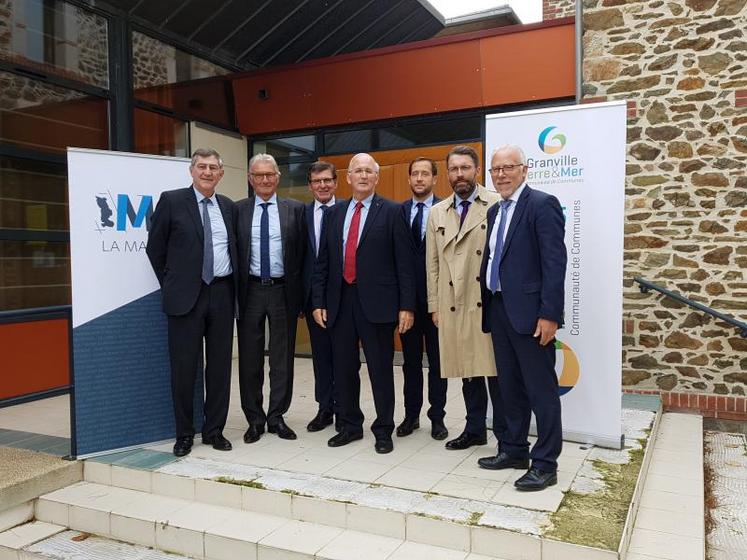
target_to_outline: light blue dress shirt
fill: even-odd
[[[267,201],[269,205],[267,209],[269,216],[270,258],[270,274],[272,278],[280,278],[284,276],[284,271],[282,241],[277,195],[275,194]],[[263,210],[261,204],[265,202],[261,197],[256,196],[252,222],[251,236],[250,266],[249,271],[250,275],[257,276],[261,276],[260,259],[260,239],[261,217]]]
[[[424,239],[427,226],[428,216],[434,200],[434,196],[432,193],[427,199],[423,201],[417,201],[414,197],[412,200],[412,205],[410,215],[410,225],[412,228],[412,224],[417,214],[417,204],[421,202],[424,204],[423,208],[423,212],[421,228],[421,240]]]
[[[489,252],[486,277],[486,285],[491,287],[493,258],[496,258],[495,252],[497,243],[497,237],[502,209],[496,215],[494,224],[489,241]],[[503,234],[503,243],[505,241],[513,215],[521,195],[527,183],[523,183],[508,199],[514,201],[508,208]],[[500,282],[499,278],[497,284],[498,291],[501,291]],[[504,200],[502,197],[500,200]]]
[[[350,203],[348,206],[344,222],[342,251],[344,256],[350,226],[357,202],[356,200],[351,198]],[[367,216],[369,210],[375,193],[361,201],[363,205],[361,212],[358,233],[358,243],[362,234]]]
[[[216,278],[229,275],[233,272],[230,259],[228,234],[218,202],[217,196],[214,192],[210,199],[213,204],[208,204],[208,211],[212,231],[214,275]],[[198,213],[202,222],[203,218],[201,201],[206,197],[193,186],[193,190],[196,197],[198,208]]]
[[[477,188],[476,186],[471,194],[467,199],[463,199],[459,196],[455,194],[454,199],[454,204],[457,212],[460,218],[463,210],[461,203],[463,200],[467,200],[471,203],[470,206],[474,203],[476,196],[477,192]]]

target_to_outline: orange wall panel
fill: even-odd
[[[318,60],[291,66],[239,74],[232,81],[238,127],[243,134],[254,135],[460,110],[566,97],[574,95],[574,27],[572,22],[552,22],[476,33]],[[269,98],[262,101],[257,93],[261,88],[269,91]]]
[[[481,39],[480,44],[482,67],[481,77],[484,106],[492,106],[564,97],[574,95],[575,89],[574,75],[575,59],[573,25],[530,30],[522,33],[494,36]]]
[[[3,343],[3,364],[0,379],[0,399],[4,399],[43,391],[70,385],[68,322],[66,318],[0,325],[0,339]]]

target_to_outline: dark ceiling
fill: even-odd
[[[132,24],[170,39],[178,45],[190,47],[198,53],[236,69],[245,70],[268,66],[296,63],[312,59],[377,48],[431,38],[444,28],[443,24],[417,0],[193,0],[107,0],[101,2],[93,1],[97,6],[127,15]]]

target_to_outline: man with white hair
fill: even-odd
[[[487,211],[488,228],[480,275],[482,298],[482,329],[491,335],[506,420],[506,427],[497,456],[480,458],[478,464],[485,469],[529,469],[514,484],[519,491],[538,491],[557,483],[557,460],[562,448],[561,406],[555,369],[555,332],[563,324],[564,293],[567,253],[564,241],[564,216],[557,197],[529,187],[526,183],[527,168],[525,155],[520,147],[508,145],[493,151],[489,173],[501,200]],[[528,433],[532,412],[537,420],[537,441],[529,452]]]
[[[259,440],[267,425],[268,432],[277,434],[281,439],[296,439],[296,434],[285,422],[283,417],[291,404],[294,369],[294,357],[297,322],[303,303],[303,268],[308,235],[303,204],[294,200],[279,198],[277,193],[280,177],[280,171],[274,158],[267,154],[258,154],[250,159],[248,176],[254,195],[237,203],[238,287],[239,318],[238,323],[239,373],[242,408],[249,425],[244,435],[245,444]],[[265,330],[269,323],[269,364],[270,394],[266,413],[263,404]]]

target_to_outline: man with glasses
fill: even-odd
[[[481,313],[480,268],[486,237],[488,208],[498,201],[498,195],[477,184],[477,178],[481,172],[477,152],[469,146],[457,146],[450,151],[446,161],[449,181],[454,193],[431,209],[426,236],[426,264],[428,275],[428,307],[439,334],[441,376],[447,378],[462,378],[462,391],[466,408],[466,424],[462,434],[446,443],[446,449],[459,450],[487,443],[486,424],[488,392],[493,406],[493,431],[499,442],[505,429],[500,394],[496,380],[496,368],[489,336],[481,331]]]
[[[311,343],[315,388],[315,399],[318,404],[317,415],[307,424],[307,430],[311,432],[320,431],[333,423],[337,408],[335,395],[332,356],[332,341],[328,330],[320,327],[312,317],[313,307],[311,301],[311,277],[318,252],[327,212],[335,205],[335,193],[337,186],[337,176],[335,164],[318,160],[310,166],[307,175],[308,186],[314,200],[306,205],[306,219],[308,230],[308,244],[304,269],[304,310]]]
[[[363,414],[360,408],[359,341],[363,347],[372,388],[376,418],[370,427],[376,439],[375,448],[376,453],[390,453],[393,449],[392,434],[394,427],[393,335],[395,327],[401,335],[412,327],[415,301],[412,240],[399,204],[387,200],[374,193],[379,179],[379,165],[369,154],[356,154],[349,163],[347,176],[352,192],[352,199],[338,204],[328,212],[314,272],[312,285],[313,317],[321,327],[330,329],[333,342],[333,364],[335,389],[337,393],[341,431],[327,442],[330,447],[342,446],[363,438]]]
[[[193,409],[196,376],[203,356],[203,338],[207,356],[204,372],[205,395],[202,442],[222,451],[229,451],[233,446],[223,435],[229,407],[235,297],[235,273],[238,265],[234,232],[236,208],[231,199],[216,193],[216,188],[224,174],[223,163],[217,151],[210,149],[196,149],[189,167],[193,185],[186,188],[163,192],[152,216],[146,251],[161,288],[164,310],[168,319],[168,340],[171,368],[171,381],[176,430],[176,441],[173,454],[180,457],[190,453],[194,438]]]
[[[479,459],[477,464],[486,469],[529,469],[514,484],[518,490],[537,491],[557,483],[557,460],[562,448],[561,406],[555,369],[555,333],[563,321],[564,289],[567,255],[564,239],[564,217],[558,198],[529,187],[526,183],[527,168],[524,152],[518,146],[503,146],[492,154],[490,174],[501,200],[488,211],[488,231],[481,269],[483,331],[491,335],[497,364],[507,426],[497,455]],[[536,417],[538,438],[529,452],[528,433],[532,412]]]
[[[441,378],[438,339],[438,331],[428,311],[427,300],[427,283],[425,265],[426,242],[425,235],[430,209],[441,200],[433,194],[433,189],[437,184],[438,169],[435,161],[419,156],[409,164],[408,183],[412,192],[412,197],[402,204],[405,220],[409,224],[415,249],[416,305],[415,320],[412,328],[401,336],[403,356],[404,397],[405,417],[396,431],[398,437],[406,437],[419,427],[419,417],[423,402],[423,354],[424,344],[428,358],[428,398],[430,406],[427,414],[431,422],[431,436],[438,441],[448,437],[448,431],[444,423],[445,409],[448,385],[446,379]]]
[[[237,235],[239,271],[238,296],[239,311],[238,330],[239,358],[239,376],[242,408],[249,425],[244,435],[245,443],[255,443],[264,432],[266,423],[269,432],[277,434],[281,439],[296,439],[296,434],[285,422],[283,417],[291,404],[294,369],[294,356],[297,321],[303,305],[303,268],[308,235],[303,204],[293,200],[277,197],[280,173],[274,158],[267,154],[256,154],[249,161],[249,179],[254,195],[237,203]],[[265,329],[269,323],[269,365],[270,395],[266,413],[263,403]]]

